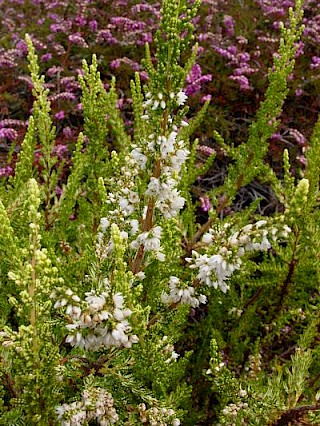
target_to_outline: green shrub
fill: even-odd
[[[95,56],[90,65],[83,63],[84,76],[80,78],[84,116],[84,132],[80,133],[73,155],[71,169],[60,195],[55,189],[63,167],[54,153],[54,128],[50,116],[50,105],[31,40],[27,37],[30,67],[35,103],[14,175],[1,187],[0,272],[2,288],[0,295],[2,329],[0,333],[1,424],[56,425],[122,424],[177,425],[213,424],[236,425],[281,425],[308,419],[311,425],[319,422],[318,387],[319,348],[317,334],[319,319],[319,199],[320,121],[316,125],[307,155],[308,165],[304,176],[297,180],[291,176],[288,154],[284,156],[284,176],[281,181],[264,161],[268,139],[278,126],[277,118],[287,93],[287,79],[293,67],[296,43],[301,33],[301,3],[290,16],[290,28],[284,29],[278,57],[269,75],[269,88],[249,132],[249,140],[238,147],[227,147],[219,134],[215,136],[232,160],[224,185],[211,191],[212,206],[207,223],[201,225],[197,223],[190,187],[199,175],[206,173],[214,158],[213,154],[199,170],[196,165],[196,144],[191,135],[206,116],[208,102],[193,120],[187,121],[186,97],[182,87],[195,58],[196,46],[190,51],[193,28],[190,23],[199,5],[173,0],[164,0],[161,21],[157,36],[157,63],[152,63],[147,45],[144,65],[150,76],[150,82],[142,88],[137,74],[131,86],[135,124],[133,137],[128,136],[118,110],[113,81],[107,93],[101,83]],[[268,218],[256,214],[257,202],[243,210],[221,219],[221,212],[231,204],[241,187],[249,184],[257,175],[271,187],[283,209]],[[40,145],[39,165],[34,167],[34,149]],[[112,150],[108,142],[107,134],[112,137]],[[181,57],[191,58],[183,64]]]

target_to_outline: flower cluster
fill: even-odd
[[[214,248],[218,252],[211,255],[207,253],[201,254],[194,250],[192,252],[192,258],[186,258],[190,268],[198,270],[196,278],[209,287],[219,288],[225,293],[229,288],[226,282],[236,270],[240,269],[242,262],[241,258],[248,252],[261,251],[266,251],[271,248],[271,244],[270,240],[274,242],[277,240],[279,235],[286,238],[291,229],[285,225],[280,233],[277,227],[268,227],[267,220],[261,220],[253,224],[249,224],[227,237],[225,231],[229,229],[230,224],[226,223],[223,230],[218,230],[211,229],[203,236],[202,241],[207,246],[213,245],[218,239],[221,244],[219,248]]]
[[[207,299],[205,295],[197,295],[194,287],[188,285],[181,282],[180,279],[174,276],[170,276],[169,285],[170,293],[163,293],[161,297],[162,302],[166,304],[177,304],[179,303],[184,304],[188,304],[194,308],[198,307],[202,303],[206,303]]]
[[[143,424],[148,424],[154,426],[179,426],[181,423],[179,419],[175,417],[175,413],[173,409],[169,409],[164,407],[159,408],[157,407],[152,407],[148,409],[144,403],[143,403],[138,406],[141,422]]]
[[[156,226],[149,231],[139,234],[137,238],[130,243],[130,248],[136,250],[141,246],[143,246],[145,252],[152,252],[159,261],[165,261],[165,256],[161,249],[161,232],[162,230],[160,226]]]
[[[142,216],[145,221],[151,199],[153,207],[152,216],[158,210],[164,218],[169,219],[177,216],[184,205],[185,199],[181,196],[178,186],[180,182],[180,171],[190,152],[185,146],[185,142],[179,139],[178,127],[172,123],[172,119],[169,115],[168,122],[170,129],[167,136],[163,135],[150,134],[146,140],[139,141],[139,145],[133,143],[130,150],[125,159],[125,164],[115,178],[111,178],[108,184],[111,190],[107,194],[107,203],[110,209],[107,216],[101,219],[100,233],[98,239],[98,250],[102,256],[106,256],[110,249],[110,243],[107,248],[103,250],[103,242],[104,236],[111,223],[116,221],[120,226],[125,238],[130,238],[129,246],[133,251],[143,247],[145,252],[153,253],[156,259],[164,262],[165,258],[161,248],[161,227],[141,226],[137,218]],[[188,97],[182,90],[176,94],[171,93],[166,102],[163,94],[159,93],[155,101],[148,92],[144,104],[146,114],[141,118],[149,120],[149,114],[158,108],[162,110],[168,107],[168,100],[178,106],[183,105]],[[146,197],[139,197],[139,182],[144,179],[148,188],[144,189]],[[154,168],[157,161],[159,162],[159,174],[154,174]],[[188,126],[187,122],[181,122],[181,126]]]
[[[70,404],[66,404],[56,407],[56,414],[61,423],[61,426],[76,426],[85,425],[94,420],[101,426],[107,426],[114,424],[118,421],[118,415],[114,407],[114,401],[112,395],[104,389],[100,388],[88,387],[90,388],[83,390],[81,401],[76,401]]]
[[[66,326],[69,333],[66,338],[66,343],[70,343],[70,345],[88,350],[95,351],[103,347],[108,347],[112,346],[130,348],[133,344],[138,342],[138,337],[130,332],[132,330],[127,318],[131,316],[132,311],[124,306],[124,298],[121,293],[111,294],[108,280],[104,280],[105,290],[99,293],[94,290],[85,293],[85,297],[83,302],[71,289],[64,290],[58,289],[53,292],[51,297],[57,299],[54,306],[56,309],[65,308],[65,314],[69,322]]]

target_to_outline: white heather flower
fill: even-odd
[[[124,299],[124,298],[121,293],[117,293],[115,294],[114,294],[112,298],[113,298],[113,301],[116,307],[121,309],[123,307]]]
[[[120,198],[119,201],[119,206],[121,210],[124,215],[125,216],[129,216],[133,213],[135,209],[133,205],[129,203],[129,201],[125,198]]]
[[[105,233],[107,229],[110,225],[110,221],[106,218],[102,217],[104,218],[101,218],[100,223],[100,227],[102,232]]]
[[[141,280],[145,279],[146,276],[144,272],[141,271],[139,272],[136,274],[135,273],[135,277],[136,277],[140,280]]]
[[[267,224],[267,221],[265,220],[259,220],[261,221],[257,221],[255,224],[256,228],[259,228]]]
[[[82,311],[81,313],[81,308],[77,306],[68,305],[67,309],[66,310],[66,315],[70,316],[72,319],[77,320],[80,318]]]
[[[247,233],[251,231],[253,227],[253,225],[251,224],[249,224],[247,225],[242,228],[242,232],[245,233]]]
[[[156,110],[157,109],[159,105],[159,101],[157,100],[156,99],[153,103],[152,110]]]
[[[175,153],[171,158],[171,163],[173,170],[178,171],[180,171],[182,165],[184,164],[188,157],[189,153],[189,151],[185,149],[178,149]]]
[[[166,159],[170,153],[171,155],[175,150],[175,143],[177,135],[177,132],[171,132],[168,138],[163,137],[160,147],[161,158]]]
[[[166,259],[165,254],[160,251],[159,251],[155,253],[156,259],[160,261],[160,262],[164,262]]]
[[[135,148],[131,151],[131,155],[136,162],[139,168],[143,170],[144,170],[146,166],[147,160],[148,160],[147,156],[142,153],[142,149],[138,147],[139,148]]]
[[[213,238],[212,239],[212,235],[213,234],[208,233],[204,234],[202,238],[202,242],[204,242],[206,244],[210,244],[212,242]]]
[[[85,299],[89,306],[89,309],[91,313],[97,312],[99,311],[105,306],[106,302],[106,297],[105,299],[106,293],[102,293],[101,295],[97,296],[95,292],[96,291],[92,291],[90,292],[85,293],[86,297]]]
[[[229,263],[219,254],[213,255],[209,258],[207,254],[201,255],[195,251],[192,252],[194,258],[188,258],[185,260],[192,264],[189,267],[193,269],[198,268],[199,270],[197,277],[200,281],[210,287],[219,288],[225,293],[229,288],[225,281],[232,275],[235,270],[239,269],[241,265],[241,260],[236,258],[236,263]]]
[[[196,295],[194,287],[188,286],[184,286],[180,284],[180,279],[174,276],[171,276],[169,282],[170,294],[164,293],[162,294],[161,299],[163,303],[168,304],[175,303],[188,304],[195,308],[199,306],[201,302],[202,303],[206,303],[207,299],[205,295]]]
[[[147,238],[144,243],[144,247],[145,251],[158,251],[160,248],[161,243],[159,238],[155,237],[150,237],[152,238]]]
[[[148,190],[147,188],[146,194],[152,196],[156,196],[159,194],[160,190],[160,184],[159,179],[155,177],[151,177],[148,186]]]
[[[132,236],[136,234],[139,230],[139,221],[137,219],[133,219],[129,221],[129,225],[131,226],[130,235],[132,235]]]
[[[162,230],[161,226],[157,226],[155,227],[151,230],[151,231],[154,236],[160,239],[161,238],[161,234]]]
[[[177,101],[179,106],[185,105],[184,104],[186,101],[188,97],[187,96],[185,92],[181,91],[180,90],[177,94]]]

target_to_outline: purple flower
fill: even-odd
[[[74,21],[77,25],[81,27],[85,26],[87,22],[86,19],[82,16],[77,16],[74,20]]]
[[[277,141],[281,141],[282,139],[282,137],[280,133],[278,132],[274,133],[270,138],[271,140],[276,142]]]
[[[64,155],[65,155],[68,150],[67,146],[63,144],[59,144],[55,146],[53,150],[53,154],[54,154],[60,159],[62,159]]]
[[[71,128],[69,127],[65,127],[63,130],[63,134],[67,139],[71,139],[73,135],[73,132]]]
[[[89,21],[89,27],[92,32],[96,32],[98,28],[98,22],[96,20],[93,20]]]
[[[200,207],[203,212],[208,212],[210,210],[211,206],[211,204],[209,198],[206,196],[204,196],[199,198],[200,202]]]
[[[228,15],[224,15],[224,19],[223,20],[227,35],[231,37],[232,36],[234,35],[234,21],[232,17],[233,16]]]
[[[61,187],[60,186],[56,186],[55,189],[56,194],[59,198],[61,196],[63,191]]]
[[[29,53],[28,52],[28,50],[26,42],[24,40],[20,40],[16,45],[16,48],[21,51],[25,54]]]
[[[55,102],[59,100],[64,100],[73,101],[77,98],[76,97],[73,93],[67,92],[62,92],[55,95],[49,97],[50,102]]]
[[[55,114],[55,118],[59,120],[63,120],[65,117],[65,112],[62,110],[60,111]]]
[[[41,61],[44,62],[48,61],[52,59],[52,55],[51,53],[47,53],[41,56]]]
[[[11,141],[15,140],[18,136],[18,135],[17,131],[11,128],[1,128],[0,131],[0,139],[7,139],[10,141]]]
[[[320,66],[320,57],[314,56],[312,58],[312,64],[310,66],[311,69],[318,69]]]
[[[7,177],[13,174],[13,168],[10,166],[4,166],[6,167],[0,168],[0,177]]]
[[[75,33],[68,36],[68,40],[75,45],[79,46],[83,48],[87,48],[89,47],[85,40],[84,39],[81,35],[80,33]]]
[[[291,137],[292,136],[298,144],[298,145],[303,146],[306,144],[306,139],[304,135],[296,129],[289,129],[289,133]]]
[[[60,74],[63,70],[63,68],[59,66],[54,66],[50,68],[47,71],[48,76],[52,78],[53,77],[57,74]]]
[[[201,91],[202,86],[207,82],[208,82],[212,80],[212,74],[202,75],[202,71],[200,65],[196,64],[194,64],[191,70],[186,79],[187,86],[185,91],[188,97],[189,96],[193,95]]]
[[[248,78],[243,75],[239,75],[241,76],[230,76],[229,79],[234,81],[238,83],[240,87],[240,89],[245,91],[247,90],[251,90],[252,88],[250,85]]]
[[[213,96],[209,94],[204,96],[201,98],[201,103],[204,103],[208,101],[211,101],[212,97]]]

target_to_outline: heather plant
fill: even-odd
[[[1,181],[0,275],[1,279],[0,423],[8,425],[26,424],[35,425],[178,425],[233,424],[278,425],[301,421],[319,424],[319,347],[317,335],[319,320],[319,196],[320,120],[316,125],[306,154],[307,164],[303,177],[292,176],[289,152],[285,150],[281,179],[265,161],[269,139],[279,125],[278,118],[288,91],[288,77],[293,70],[296,47],[303,29],[301,3],[290,13],[289,26],[283,27],[280,46],[269,76],[269,85],[245,143],[231,146],[217,131],[214,136],[230,163],[225,182],[209,193],[207,201],[208,219],[203,225],[198,223],[191,187],[200,175],[206,174],[218,155],[215,151],[199,167],[197,157],[198,140],[192,136],[208,117],[209,101],[190,119],[185,82],[193,69],[198,46],[193,44],[194,28],[192,24],[201,2],[164,0],[155,38],[155,61],[148,43],[142,66],[150,78],[143,84],[137,71],[130,84],[133,116],[133,131],[129,133],[119,110],[114,78],[106,84],[101,79],[97,57],[84,61],[78,78],[84,121],[70,159],[71,166],[67,173],[56,145],[49,91],[41,74],[35,49],[30,37],[26,37],[34,103],[13,176]],[[275,214],[263,217],[258,214],[259,199],[237,212],[229,209],[239,191],[258,177],[272,189],[281,207]]]
[[[33,98],[24,96],[26,91],[30,92],[30,81],[26,75],[26,58],[27,50],[24,38],[25,29],[30,33],[41,62],[41,70],[46,73],[48,86],[51,90],[50,99],[57,131],[56,141],[61,158],[68,159],[68,147],[75,143],[82,121],[79,84],[76,79],[81,67],[81,58],[89,59],[94,52],[98,56],[102,80],[106,85],[111,73],[116,75],[118,91],[122,94],[118,103],[128,127],[132,127],[131,95],[128,89],[130,79],[136,70],[143,81],[149,77],[140,64],[145,42],[149,42],[152,58],[155,52],[153,41],[159,15],[159,2],[134,2],[130,0],[108,1],[75,1],[71,4],[62,0],[52,2],[43,0],[21,1],[10,0],[1,2],[4,17],[0,31],[2,49],[0,53],[1,83],[1,111],[0,148],[6,150],[11,143],[13,154],[9,159],[9,165],[2,168],[0,173],[7,176],[13,173],[16,155],[19,148],[14,146],[22,140]],[[227,2],[223,0],[203,1],[198,13],[192,22],[196,23],[195,33],[199,46],[196,61],[186,79],[184,89],[190,99],[191,111],[195,110],[199,101],[214,97],[215,101],[210,107],[210,112],[216,119],[206,123],[197,131],[200,141],[199,146],[215,144],[210,136],[213,130],[218,130],[229,140],[239,144],[246,136],[247,123],[252,120],[266,89],[267,75],[280,35],[279,21],[288,21],[288,8],[293,5],[293,1],[263,1]],[[304,2],[305,14],[303,19],[305,28],[295,54],[297,59],[295,69],[291,75],[289,98],[284,106],[281,125],[270,139],[268,161],[277,167],[280,174],[282,151],[287,148],[296,157],[292,164],[295,169],[303,168],[305,161],[304,151],[313,126],[316,120],[318,102],[315,94],[318,89],[318,35],[319,6],[317,1],[309,0]],[[252,185],[257,187],[260,195],[268,190],[255,181]],[[297,108],[299,112],[293,124],[291,120]],[[216,172],[209,184],[218,177]],[[227,164],[227,158],[222,158],[223,164]]]

